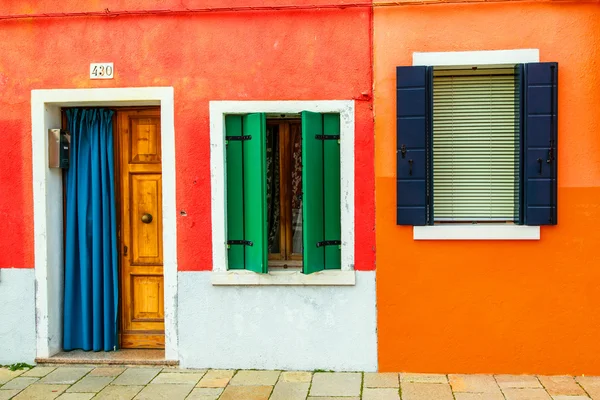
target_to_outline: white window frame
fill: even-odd
[[[540,240],[540,227],[506,224],[488,223],[468,224],[460,224],[413,226],[413,240]],[[471,66],[501,66],[539,62],[539,49],[515,49],[512,50],[472,51],[456,52],[413,52],[413,66],[455,67],[460,68]]]
[[[213,285],[355,285],[354,258],[354,153],[355,105],[353,100],[325,100],[321,101],[209,101],[210,125],[211,202],[213,271],[211,277]],[[341,270],[327,270],[305,275],[301,272],[273,271],[265,274],[261,274],[245,270],[228,270],[226,225],[227,217],[226,197],[225,114],[271,113],[292,114],[307,111],[322,113],[340,113],[340,152],[341,228]]]

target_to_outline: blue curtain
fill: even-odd
[[[115,349],[117,344],[118,271],[114,169],[112,110],[100,109],[68,109],[66,113],[71,139],[71,157],[66,179],[66,223],[64,315],[64,350],[78,349],[100,351],[109,351]]]

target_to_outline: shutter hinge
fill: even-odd
[[[550,147],[548,151],[548,159],[545,161],[549,164],[551,163],[555,160],[554,151],[555,140],[550,140]]]
[[[320,247],[327,246],[336,245],[341,246],[341,240],[327,240],[325,241],[321,241],[316,243],[316,247]]]
[[[244,240],[228,240],[227,243],[228,248],[230,248],[231,245],[240,245],[249,246],[253,246],[253,242],[252,241]]]
[[[338,140],[340,139],[340,135],[315,135],[315,139],[320,140]]]
[[[229,140],[238,141],[252,140],[252,136],[250,135],[243,135],[241,136],[227,136],[225,142],[226,146],[227,145]]]
[[[403,143],[400,150],[402,157],[403,158],[407,157],[406,156],[407,148],[406,150],[406,145],[404,144]]]

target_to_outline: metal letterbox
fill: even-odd
[[[59,129],[49,129],[48,136],[49,168],[61,168],[65,169],[69,168],[70,150],[70,139],[71,137],[68,131]]]

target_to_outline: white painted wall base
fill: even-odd
[[[377,371],[377,357],[375,272],[356,272],[356,286],[213,286],[211,282],[211,271],[203,272],[178,272],[178,322],[180,366],[190,368],[224,368],[313,370],[318,369],[341,371]]]
[[[35,274],[34,269],[0,269],[0,364],[10,364],[18,362],[33,364],[36,356],[35,306]]]

